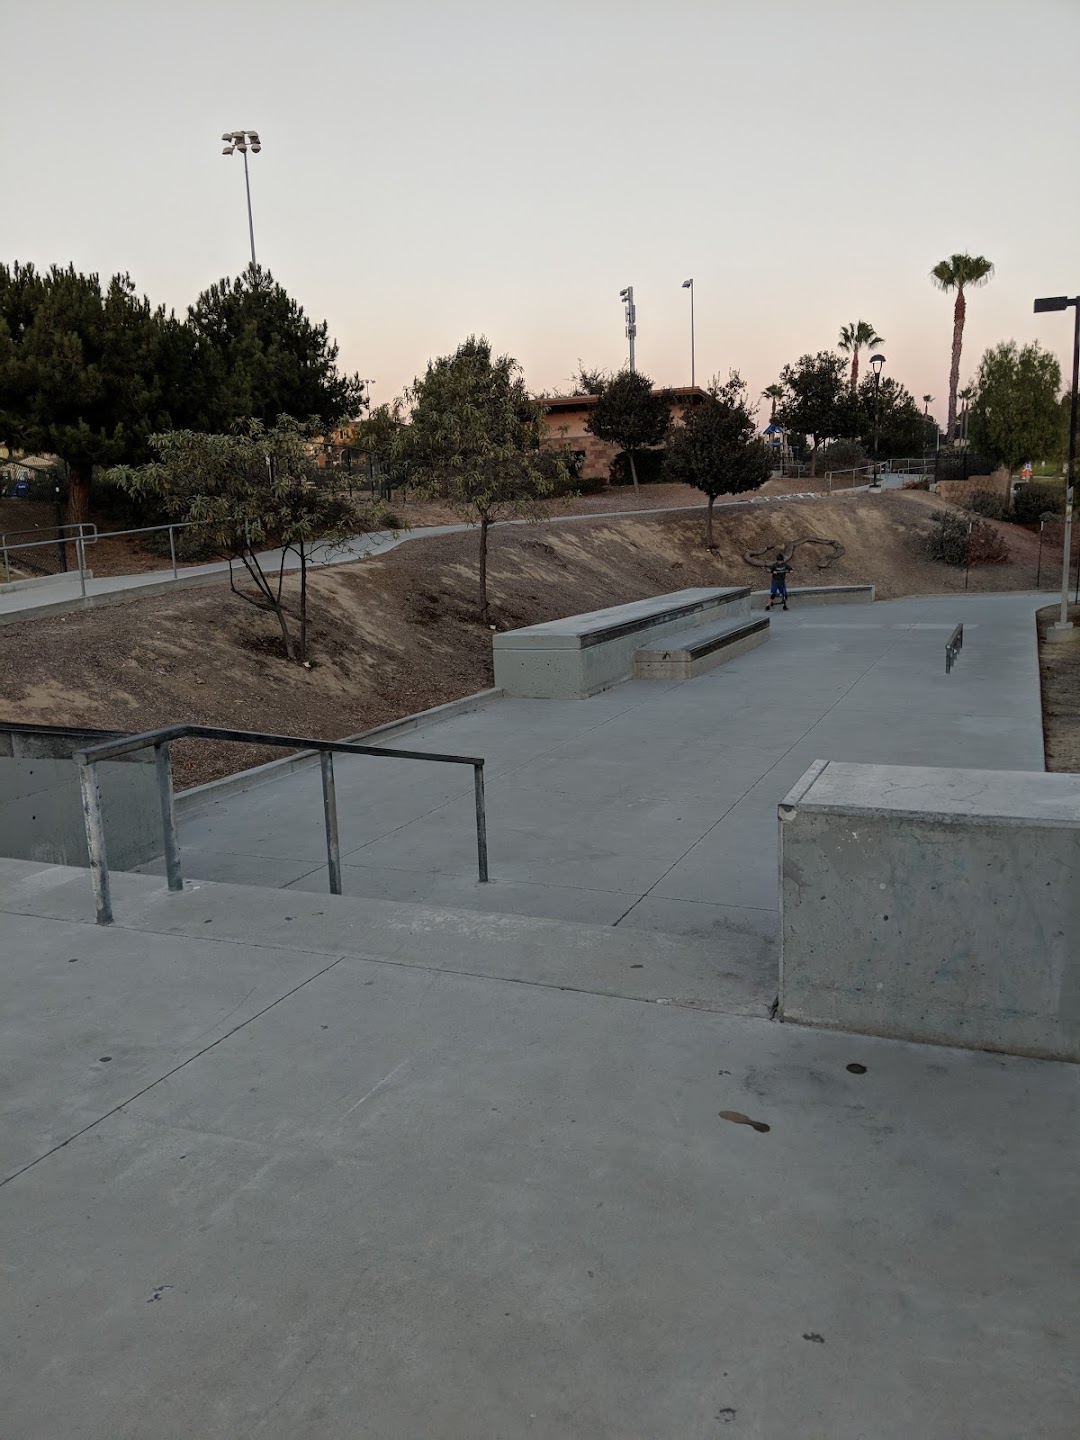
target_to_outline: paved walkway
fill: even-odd
[[[1043,599],[1012,594],[940,597],[776,613],[768,644],[688,683],[630,682],[586,701],[496,700],[386,743],[486,757],[491,884],[476,883],[471,773],[417,762],[337,759],[335,766],[346,894],[481,909],[709,938],[733,968],[751,971],[775,992],[776,804],[815,759],[1038,770],[1044,768],[1034,612]],[[185,876],[320,891],[328,887],[318,768],[310,768],[204,806],[180,821]],[[944,642],[958,620],[965,622],[965,648],[951,676],[944,673]]]
[[[212,583],[229,572],[228,561],[180,567],[176,580],[168,569],[123,575],[89,578],[85,583],[85,599],[78,575],[58,577],[50,583],[9,590],[0,584],[0,624],[50,613],[60,613],[90,605],[110,604],[140,593],[158,593],[180,586],[186,587]],[[315,568],[346,563],[388,551],[411,540],[466,531],[474,527],[464,523],[438,526],[420,526],[404,531],[380,531],[356,536],[344,544],[317,550],[311,562]],[[705,506],[610,511],[578,515],[553,516],[543,523],[569,523],[695,512]],[[806,499],[828,498],[817,494],[757,496],[720,504],[717,510]],[[260,552],[259,559],[267,570],[276,572],[282,560],[281,549]],[[291,551],[285,555],[285,571],[299,569],[299,560]],[[88,566],[93,567],[93,546],[87,547]],[[497,523],[526,524],[523,519]]]

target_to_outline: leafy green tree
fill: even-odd
[[[969,419],[969,431],[975,450],[1012,469],[1026,461],[1038,462],[1057,453],[1061,438],[1061,410],[1059,402],[1062,380],[1058,358],[1042,349],[1037,342],[1020,347],[1011,339],[985,351],[976,376],[976,392]]]
[[[849,438],[857,432],[843,360],[833,352],[823,351],[816,355],[804,354],[795,365],[786,365],[779,378],[785,395],[777,407],[777,418],[787,431],[811,437],[812,444],[810,475],[815,475],[819,447],[824,440],[832,438]]]
[[[851,356],[850,389],[854,393],[858,387],[860,352],[863,347],[873,347],[885,344],[884,339],[876,333],[875,327],[861,319],[855,322],[842,326],[838,343],[839,350]]]
[[[747,388],[737,372],[733,372],[723,384],[715,377],[709,386],[705,400],[687,409],[680,423],[672,424],[668,433],[665,470],[671,478],[701,490],[708,498],[706,517],[706,546],[713,549],[713,509],[716,498],[722,494],[735,494],[758,488],[770,475],[770,463],[764,444],[757,438],[755,414],[749,404]]]
[[[399,429],[393,453],[397,462],[409,466],[410,481],[422,491],[441,498],[460,516],[479,527],[479,620],[490,623],[487,571],[489,526],[501,518],[535,513],[539,502],[554,490],[562,471],[562,457],[539,449],[542,405],[527,393],[518,361],[506,355],[494,358],[487,338],[468,337],[453,354],[430,361],[424,376],[416,379],[405,397],[412,407],[410,422]]]
[[[602,388],[595,392],[598,397],[586,423],[586,428],[599,439],[617,445],[627,454],[635,490],[639,489],[635,453],[643,449],[662,445],[671,420],[671,393],[667,391],[654,391],[650,380],[646,375],[626,370],[602,380]],[[599,377],[599,372],[595,372],[593,378]]]
[[[956,291],[949,383],[949,397],[946,433],[951,440],[955,435],[960,363],[966,314],[966,290],[987,284],[993,272],[993,264],[985,257],[956,253],[938,263],[930,273],[932,283],[946,293]]]
[[[87,520],[93,466],[136,461],[146,457],[149,434],[175,424],[174,408],[181,396],[173,366],[183,368],[185,349],[179,321],[137,294],[129,276],[115,275],[103,290],[98,276],[55,267],[42,274],[19,264],[0,267],[0,416],[8,442],[24,449],[56,454],[69,466],[69,522],[76,523]]]
[[[223,432],[239,421],[254,419],[271,428],[283,414],[303,422],[315,421],[326,431],[356,413],[362,396],[359,375],[341,375],[337,366],[338,346],[329,336],[327,322],[313,323],[299,304],[260,266],[249,266],[240,278],[220,280],[205,291],[189,309],[187,324],[194,336],[205,385],[203,427],[209,430]]]
[[[105,476],[136,498],[156,500],[172,519],[193,524],[209,546],[228,560],[232,594],[275,616],[288,660],[308,663],[308,572],[315,552],[342,547],[350,536],[374,523],[374,512],[362,513],[340,490],[335,472],[320,467],[311,451],[309,429],[286,418],[270,430],[254,419],[228,435],[176,430],[151,437],[150,444],[158,459],[139,468],[119,467]],[[294,618],[284,591],[287,556],[293,554],[300,564],[299,610]],[[234,564],[244,567],[251,588],[238,587]],[[269,561],[265,552],[268,546],[281,547]]]
[[[927,422],[914,397],[902,383],[891,377],[882,377],[878,383],[872,375],[867,375],[860,385],[857,396],[857,438],[868,453],[872,453],[876,413],[878,417],[878,454],[881,459],[910,456],[923,452]]]

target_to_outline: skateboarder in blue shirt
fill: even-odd
[[[782,552],[778,552],[775,562],[770,564],[769,569],[771,578],[770,597],[765,609],[771,610],[773,603],[777,598],[781,599],[784,612],[788,610],[786,577],[791,572],[791,568]]]

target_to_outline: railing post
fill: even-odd
[[[96,902],[96,920],[99,925],[112,924],[113,918],[100,791],[96,765],[77,755],[82,802],[89,860]]]
[[[170,747],[168,742],[159,742],[154,744],[154,755],[164,839],[164,852],[168,889],[172,891],[183,891],[180,848],[177,835]]]
[[[479,883],[485,883],[489,881],[486,820],[485,793],[484,789],[483,760],[474,765],[474,780]]]
[[[336,793],[332,752],[322,751],[320,755],[325,827],[326,833],[329,886],[330,894],[342,895],[340,851],[336,802]]]
[[[177,579],[177,568],[174,527],[169,525],[168,529],[170,548],[171,563],[174,581]]]
[[[6,543],[6,536],[4,536],[2,544],[3,558],[5,574],[5,583],[10,582],[10,571],[8,553]]]
[[[87,594],[86,588],[85,565],[85,549],[82,526],[80,524],[78,534],[76,538],[76,547],[80,584],[81,596],[84,600]]]

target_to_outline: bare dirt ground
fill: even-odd
[[[477,622],[476,534],[462,533],[410,541],[383,556],[316,572],[311,581],[313,669],[304,670],[282,659],[275,619],[232,596],[226,583],[139,598],[122,605],[0,626],[0,719],[141,731],[181,720],[336,739],[491,685],[491,632]],[[745,563],[743,552],[786,545],[803,536],[836,539],[846,548],[844,556],[822,572],[807,548],[796,553],[794,583],[875,582],[880,597],[963,590],[964,573],[930,560],[921,550],[933,506],[900,491],[718,511],[715,552],[704,549],[701,513],[494,528],[491,537],[490,569],[493,621],[503,630],[693,585],[764,584],[764,570]],[[177,784],[183,788],[281,754],[199,744],[176,756]],[[1004,525],[1018,562],[971,570],[971,589],[1031,589],[1035,571],[1027,533]]]
[[[1080,638],[1067,642],[1047,642],[1045,631],[1060,618],[1060,606],[1056,604],[1040,610],[1037,615],[1046,767],[1048,771],[1080,772]],[[1070,619],[1080,628],[1080,605],[1069,608]]]

